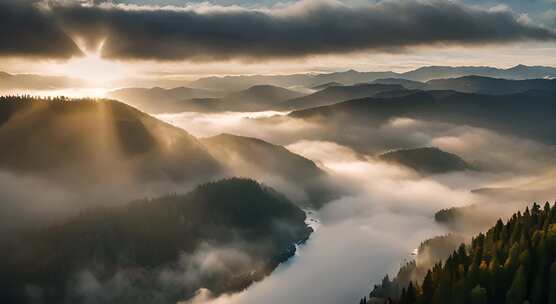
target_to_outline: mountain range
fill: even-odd
[[[79,79],[62,76],[48,76],[29,74],[11,74],[4,72],[0,72],[0,91],[27,90],[56,90],[80,87],[85,87],[86,85],[85,81]]]
[[[108,97],[120,100],[149,113],[190,112],[224,112],[226,111],[245,112],[273,110],[282,108],[281,103],[284,101],[302,96],[303,94],[298,92],[270,85],[256,85],[244,90],[222,95],[211,91],[187,88],[179,88],[166,90],[161,88],[145,89],[131,88],[133,89],[122,89],[108,93]]]
[[[184,112],[182,103],[186,100],[190,99],[205,98],[214,98],[222,96],[221,92],[210,90],[187,88],[189,87],[180,87],[169,89],[156,87],[152,88],[127,88],[115,90],[108,93],[106,97],[122,101],[145,112],[152,113]]]
[[[421,82],[425,82],[433,79],[448,78],[454,78],[473,75],[487,77],[521,80],[528,79],[535,79],[552,78],[556,77],[556,68],[552,67],[518,65],[507,69],[503,69],[490,67],[483,67],[463,66],[459,67],[441,66],[427,66],[403,73],[391,72],[361,72],[353,70],[342,72],[315,74],[273,75],[236,76],[214,77],[202,78],[190,83],[191,87],[207,88],[227,90],[241,88],[246,88],[255,85],[262,84],[266,84],[284,87],[303,86],[307,88],[311,88],[333,82],[348,85],[370,82],[380,79],[389,78],[399,78]]]
[[[329,105],[349,100],[367,97],[399,97],[412,93],[416,90],[435,91],[448,90],[466,93],[474,93],[488,95],[501,95],[539,91],[556,92],[556,79],[538,79],[514,80],[477,76],[465,76],[457,78],[437,79],[425,82],[421,82],[399,78],[390,78],[378,79],[370,83],[362,83],[351,85],[345,85],[334,82],[324,83],[316,92],[307,95],[302,93],[271,85],[257,85],[244,90],[227,94],[219,98],[210,97],[217,93],[212,91],[184,88],[178,88],[166,90],[161,88],[145,89],[123,89],[109,93],[110,97],[121,100],[144,111],[151,113],[178,112],[223,112],[227,111],[242,112],[268,111],[273,110],[289,111]]]
[[[413,91],[406,94],[387,98],[374,97],[352,100],[331,105],[296,111],[289,114],[290,117],[324,123],[329,126],[356,125],[369,127],[373,126],[377,127],[396,117],[406,117],[421,120],[466,125],[490,129],[499,132],[538,140],[548,144],[556,144],[556,107],[554,107],[554,93],[550,91],[530,91],[522,93],[506,95],[488,95],[464,93],[452,91]]]
[[[386,84],[356,84],[358,85],[342,86],[328,86],[322,90],[306,96],[288,100],[282,103],[282,108],[291,110],[309,108],[328,105],[344,101],[366,97],[374,96],[374,95],[385,92],[398,90],[402,90],[403,86],[395,84],[390,85]]]
[[[92,206],[116,204],[140,197],[151,195],[159,196],[171,192],[182,192],[200,183],[223,177],[242,176],[260,179],[280,188],[290,189],[289,184],[294,185],[298,194],[296,203],[305,206],[319,207],[331,198],[332,189],[326,182],[326,174],[311,161],[293,153],[282,147],[254,139],[227,135],[199,140],[185,131],[158,120],[123,103],[107,100],[72,100],[64,99],[42,100],[25,97],[2,97],[0,101],[0,145],[5,148],[0,150],[0,173],[12,175],[34,185],[33,189],[22,189],[21,198],[12,195],[6,204],[0,205],[0,231],[27,224],[40,225],[75,213]],[[30,211],[48,200],[50,193],[62,192],[51,198],[58,205],[55,209],[52,205],[39,219]]]

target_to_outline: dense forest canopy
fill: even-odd
[[[547,202],[544,207],[534,204],[531,209],[527,208],[523,213],[519,212],[513,215],[506,223],[499,219],[495,226],[473,238],[469,247],[463,244],[444,261],[428,270],[423,280],[411,281],[403,287],[399,295],[390,293],[388,298],[395,303],[405,304],[456,303],[467,304],[502,303],[513,304],[532,303],[536,304],[556,303],[556,204],[551,207]],[[374,297],[393,283],[387,278],[370,295],[370,299],[362,299],[360,303],[370,303],[378,300]]]
[[[0,263],[0,303],[34,303],[39,300],[49,303],[69,302],[74,303],[96,303],[133,302],[136,296],[142,296],[133,303],[170,303],[191,297],[198,288],[205,287],[216,295],[227,292],[238,291],[263,278],[295,252],[295,245],[305,241],[312,231],[305,223],[305,213],[279,193],[252,180],[235,178],[202,185],[186,195],[170,195],[155,199],[139,200],[120,207],[92,209],[57,225],[22,232],[13,240],[2,243],[3,257]],[[170,272],[176,278],[169,283],[162,278]],[[83,289],[91,280],[97,287],[89,291]],[[179,276],[190,277],[182,281]],[[125,286],[114,287],[119,282]]]

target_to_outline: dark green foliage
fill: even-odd
[[[410,304],[449,303],[476,304],[499,304],[506,303],[510,304],[535,303],[543,304],[556,302],[556,204],[552,208],[547,202],[543,209],[535,203],[531,209],[527,208],[523,214],[519,212],[515,214],[505,223],[500,220],[484,234],[480,234],[472,240],[471,245],[467,247],[463,245],[449,256],[443,263],[433,267],[422,282],[422,287],[415,300],[407,291],[412,286],[404,285],[406,292],[395,298],[398,303]]]
[[[199,273],[195,281],[184,283],[176,294],[162,293],[174,300],[185,299],[202,286],[217,294],[242,290],[254,281],[259,280],[270,273],[278,264],[291,256],[295,251],[295,245],[307,239],[312,230],[304,224],[305,214],[282,195],[251,180],[241,179],[231,179],[202,185],[186,195],[170,195],[157,199],[136,201],[122,207],[103,208],[85,212],[65,223],[40,230],[29,231],[21,235],[7,247],[0,264],[0,303],[24,303],[30,300],[28,296],[28,286],[35,286],[42,291],[42,296],[46,303],[59,303],[71,294],[76,275],[81,271],[88,270],[103,284],[121,273],[143,273],[138,281],[145,285],[145,289],[156,289],[162,269],[182,269],[171,265],[177,263],[188,265],[188,257],[206,248],[231,248],[248,257],[249,263],[224,263],[225,267],[214,272]],[[125,292],[115,295],[121,300],[130,301]],[[190,273],[192,266],[183,266],[183,273]]]
[[[427,291],[427,295],[432,299],[433,294],[432,275],[428,269],[432,267],[437,263],[445,259],[464,241],[464,237],[454,234],[450,234],[442,236],[435,237],[421,243],[418,249],[418,253],[416,259],[409,262],[400,268],[395,278],[391,280],[388,275],[384,277],[380,285],[375,285],[370,294],[371,297],[386,298],[391,298],[398,299],[403,291],[409,283],[424,280],[422,288],[423,292]]]

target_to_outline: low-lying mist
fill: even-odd
[[[450,228],[434,222],[434,213],[442,209],[473,205],[486,206],[479,211],[488,226],[498,218],[505,218],[518,209],[535,201],[550,200],[556,192],[552,183],[539,184],[537,192],[526,192],[513,198],[503,192],[484,193],[471,190],[488,187],[506,187],[525,184],[539,177],[551,177],[555,148],[535,142],[478,128],[422,121],[406,118],[396,118],[377,128],[363,128],[352,126],[333,126],[281,116],[254,120],[246,117],[266,117],[270,115],[235,114],[234,118],[222,119],[222,115],[202,114],[202,120],[191,119],[191,113],[157,116],[198,136],[207,136],[224,132],[261,138],[273,143],[283,144],[289,150],[312,160],[331,175],[332,179],[348,194],[328,204],[316,213],[321,225],[294,259],[282,265],[268,278],[237,294],[211,299],[210,291],[199,290],[196,298],[186,303],[322,303],[355,302],[387,273],[393,274],[410,257],[412,252],[423,240],[450,232]],[[434,175],[422,175],[408,168],[380,161],[375,156],[379,153],[398,148],[434,146],[460,156],[478,169]]]
[[[319,221],[318,228],[292,259],[278,267],[270,276],[239,293],[216,297],[202,285],[188,303],[320,303],[356,302],[387,273],[392,274],[410,258],[413,251],[424,240],[456,230],[468,236],[477,229],[468,225],[474,221],[457,223],[464,226],[445,225],[435,221],[436,211],[456,207],[479,206],[462,212],[465,218],[479,215],[482,225],[488,225],[535,201],[553,200],[556,193],[555,147],[485,129],[397,117],[378,126],[344,125],[293,118],[283,112],[197,114],[195,113],[163,114],[155,116],[200,138],[226,133],[261,139],[285,147],[268,146],[298,154],[314,162],[313,171],[325,171],[329,183],[334,185],[341,195],[317,210],[307,210],[309,215]],[[171,150],[172,144],[183,137],[176,128],[158,125],[141,116],[153,138],[162,140],[154,150],[153,158],[139,158],[129,165],[147,164],[146,172],[156,167],[158,158],[166,170],[160,179],[138,184],[135,178],[124,178],[138,172],[117,167],[95,167],[100,175],[106,173],[110,180],[77,188],[40,175],[0,172],[0,199],[7,202],[0,211],[1,228],[31,225],[36,218],[56,220],[95,206],[124,204],[132,199],[176,192],[183,193],[194,187],[193,180],[173,180],[171,175],[197,162],[187,162],[181,167],[174,166],[188,150]],[[85,269],[78,277],[70,295],[92,303],[113,301],[112,295],[135,294],[142,299],[150,298],[163,304],[183,293],[184,284],[198,276],[210,277],[215,273],[233,273],[229,265],[252,265],[238,249],[207,246],[184,256],[173,265],[165,265],[145,277],[133,272],[119,272],[110,280],[101,282]],[[396,149],[426,147],[431,146],[458,155],[475,169],[438,174],[426,174],[405,166],[380,160],[379,154]],[[228,172],[220,174],[248,176],[276,189],[295,202],[307,199],[308,194],[299,182],[273,170],[251,164],[262,160],[232,151],[226,159]],[[195,144],[196,152],[210,154],[208,139],[187,138],[188,143]],[[127,130],[128,122],[124,119],[115,125]],[[142,147],[141,141],[131,141],[128,145]]]

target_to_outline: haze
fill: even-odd
[[[376,304],[507,303],[552,303],[556,298],[556,209],[550,209],[556,197],[556,6],[555,0],[309,0],[287,1],[265,0],[0,0],[0,248],[0,303],[135,303],[234,304],[278,303],[321,304],[346,303]]]

